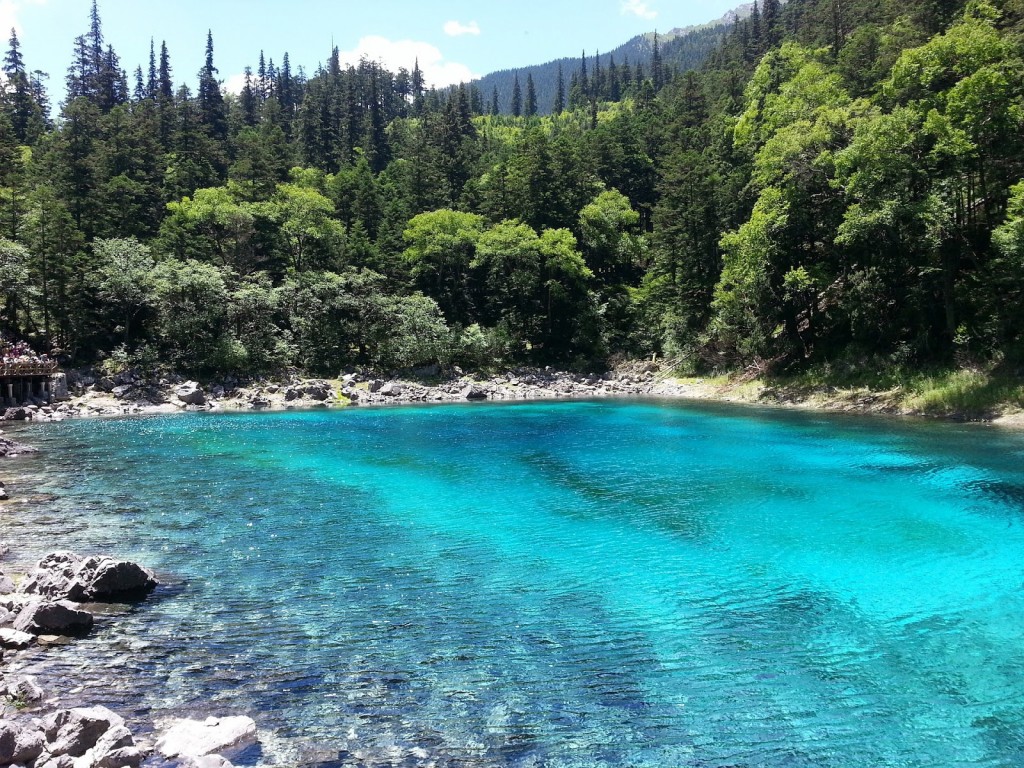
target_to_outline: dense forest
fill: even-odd
[[[610,66],[587,56],[576,61],[542,117],[535,84],[523,82],[511,115],[491,114],[490,96],[471,84],[429,91],[418,68],[391,72],[371,60],[343,67],[336,51],[311,75],[260,55],[239,96],[225,94],[218,79],[212,35],[198,77],[177,78],[166,45],[154,44],[149,62],[129,76],[104,34],[96,5],[76,42],[65,102],[52,108],[43,74],[30,69],[13,32],[3,64],[5,78],[0,113],[0,331],[73,363],[162,364],[201,375],[271,372],[291,365],[327,375],[353,364],[396,369],[437,362],[482,367],[520,363],[589,367],[619,356],[662,354],[693,370],[794,370],[817,363],[868,365],[1015,362],[1024,357],[1024,78],[1021,0],[789,0],[767,0],[732,27],[699,69],[683,73],[654,54],[647,68]]]

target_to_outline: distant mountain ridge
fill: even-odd
[[[613,60],[618,68],[627,63],[633,70],[639,63],[648,77],[651,73],[654,37],[657,33],[661,58],[666,67],[679,71],[699,68],[720,43],[736,20],[748,17],[754,5],[750,3],[736,7],[719,18],[702,24],[673,29],[664,33],[651,32],[638,35],[609,52],[587,52],[588,73],[592,73],[596,62],[606,71]],[[581,71],[582,51],[579,56],[561,58],[541,64],[492,72],[473,82],[481,94],[485,105],[490,105],[493,93],[497,88],[499,109],[502,114],[510,114],[515,78],[518,76],[523,99],[525,100],[527,77],[532,76],[537,97],[538,114],[550,114],[556,97],[559,66],[562,68],[566,99],[572,75]]]

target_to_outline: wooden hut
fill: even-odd
[[[25,361],[0,364],[0,399],[8,406],[14,406],[25,402],[33,398],[53,402],[53,376],[59,371],[56,361]]]

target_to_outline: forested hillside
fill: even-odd
[[[225,95],[219,85],[212,36],[199,76],[174,71],[171,53],[157,42],[148,64],[127,76],[94,8],[67,77],[67,100],[55,109],[12,34],[0,118],[0,284],[3,332],[79,365],[103,359],[167,365],[201,374],[269,372],[290,365],[328,374],[353,363],[395,368],[435,362],[481,367],[520,362],[602,366],[612,355],[664,354],[695,370],[756,368],[789,371],[822,361],[866,365],[1020,361],[1024,328],[1024,67],[1021,60],[1022,0],[961,3],[954,0],[768,0],[732,28],[701,69],[680,74],[656,56],[640,76],[584,59],[566,73],[565,109],[544,118],[523,82],[521,117],[486,114],[488,95],[468,85],[441,93],[426,90],[419,70],[391,72],[371,61],[343,68],[336,52],[309,77],[261,55],[240,97]]]
[[[493,72],[473,82],[485,99],[487,114],[526,115],[524,97],[532,83],[535,96],[536,114],[545,115],[560,112],[569,104],[576,106],[584,99],[579,76],[587,68],[596,69],[603,84],[598,95],[602,100],[619,101],[633,84],[647,79],[656,56],[668,76],[699,68],[724,40],[738,14],[731,12],[723,18],[700,26],[673,30],[660,36],[656,33],[640,35],[609,52],[597,52],[588,57],[586,53],[577,58],[566,57],[542,64]],[[745,7],[740,9],[739,16],[747,16]],[[516,90],[519,94],[517,110]]]

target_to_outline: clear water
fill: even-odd
[[[44,448],[48,476],[39,489],[60,497],[3,512],[4,534],[27,560],[57,546],[137,557],[156,567],[168,582],[142,607],[104,622],[92,637],[37,662],[51,679],[79,685],[70,695],[118,706],[139,724],[171,714],[250,713],[262,728],[264,745],[248,762],[267,765],[640,766],[1020,766],[1024,756],[1024,435],[970,426],[919,424],[665,403],[602,402],[419,408],[67,422],[35,428],[25,436]]]

